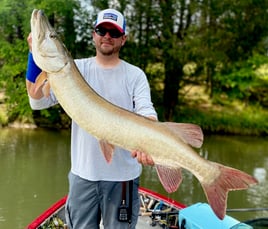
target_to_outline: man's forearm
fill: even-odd
[[[36,99],[42,99],[40,98],[44,97],[43,91],[42,90],[42,86],[36,90],[35,83],[33,83],[26,79],[26,86],[28,94],[31,98]]]

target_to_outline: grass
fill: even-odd
[[[8,118],[6,112],[6,107],[4,101],[4,93],[2,92],[0,92],[0,128],[2,125],[6,125],[8,121]]]
[[[220,110],[215,111],[214,109],[201,109],[197,107],[182,107],[179,112],[179,117],[180,122],[187,122],[199,124],[202,128],[204,132],[211,133],[229,134],[244,135],[268,135],[268,112],[260,109],[251,107],[247,108],[242,111],[237,111],[224,108]]]
[[[268,109],[255,105],[249,105],[239,101],[231,101],[224,97],[220,97],[215,100],[210,99],[204,87],[198,86],[187,86],[180,91],[180,100],[181,104],[177,108],[172,121],[181,122],[194,123],[200,125],[205,133],[229,134],[242,135],[268,135]],[[8,125],[8,118],[4,101],[4,93],[0,91],[0,127]],[[157,107],[160,120],[163,110],[161,107]]]
[[[184,105],[179,107],[177,118],[176,116],[175,121],[184,122],[190,122],[198,124],[201,126],[204,132],[213,133],[227,134],[246,135],[268,135],[268,109],[266,109],[257,105],[249,105],[237,100],[231,101],[226,98],[218,98],[216,102],[210,99],[205,92],[204,88],[197,86],[189,90],[188,88],[188,95],[186,95],[184,101]]]

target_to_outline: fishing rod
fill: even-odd
[[[245,212],[260,211],[268,211],[268,208],[239,208],[235,209],[228,209],[225,211],[230,212]]]
[[[233,209],[227,209],[226,212],[246,212],[263,211],[268,211],[268,208],[235,208]],[[157,212],[150,211],[139,215],[145,215],[149,216],[156,215],[171,215],[178,214],[179,212],[179,210],[175,211],[169,212],[155,211]]]

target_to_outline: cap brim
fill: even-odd
[[[96,25],[95,24],[95,28],[99,26],[100,25],[104,24],[108,24],[112,25],[122,33],[124,34],[125,33],[121,27],[120,27],[116,24],[112,22],[108,21],[103,21],[101,22]]]

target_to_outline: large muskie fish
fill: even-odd
[[[32,49],[33,56],[36,63],[47,75],[49,83],[59,102],[70,117],[89,133],[96,137],[100,142],[100,146],[107,160],[111,159],[114,145],[124,148],[130,151],[136,150],[144,152],[151,155],[155,164],[160,180],[167,192],[172,192],[176,191],[181,181],[181,167],[193,173],[201,183],[209,203],[217,216],[222,220],[225,215],[228,190],[234,190],[247,189],[250,185],[258,182],[251,176],[238,170],[205,160],[194,151],[191,146],[198,147],[202,146],[203,138],[202,131],[198,126],[190,124],[167,123],[150,120],[144,117],[135,114],[114,105],[110,103],[97,94],[86,82],[80,73],[71,57],[63,44],[59,39],[55,31],[42,11],[38,10],[34,10],[31,17]]]

